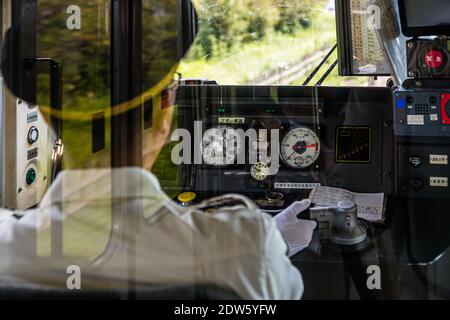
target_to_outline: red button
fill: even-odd
[[[445,125],[450,125],[450,111],[449,113],[450,107],[450,94],[442,94],[441,97],[441,111],[442,123]]]
[[[425,63],[429,68],[433,69],[437,69],[441,68],[444,63],[444,56],[441,51],[435,50],[430,50],[425,56]]]

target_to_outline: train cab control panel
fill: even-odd
[[[388,194],[395,193],[394,152],[394,141],[392,111],[392,93],[390,89],[378,88],[277,87],[251,86],[186,85],[180,87],[178,95],[177,125],[193,134],[190,163],[183,163],[184,181],[183,192],[192,192],[204,198],[230,193],[246,194],[264,208],[277,210],[285,207],[294,201],[307,196],[315,186],[329,186],[349,189],[356,192],[382,192]]]

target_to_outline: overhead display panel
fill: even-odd
[[[421,0],[400,0],[399,2],[403,33],[407,36],[415,37],[420,36],[450,35],[450,1],[446,0],[429,0],[425,1]]]

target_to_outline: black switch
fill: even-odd
[[[436,104],[438,101],[436,97],[435,96],[431,96],[430,98],[430,102],[432,105],[436,105]]]
[[[422,179],[418,178],[413,178],[415,179],[411,179],[409,183],[410,188],[415,191],[421,191],[424,187],[424,183]]]
[[[423,161],[420,155],[414,155],[409,158],[409,163],[411,167],[416,168],[416,169],[421,167],[423,165]]]
[[[414,98],[411,96],[407,96],[406,100],[409,105],[410,103],[410,105],[414,103]]]

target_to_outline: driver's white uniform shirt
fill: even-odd
[[[58,269],[51,263],[52,259],[33,259],[36,255],[40,255],[36,238],[51,230],[52,218],[63,220],[63,237],[59,240],[52,237],[52,246],[59,241],[63,250],[83,251],[104,242],[94,261],[81,265],[83,288],[88,288],[90,279],[100,276],[115,280],[129,281],[130,251],[133,256],[134,280],[141,284],[156,285],[184,285],[195,284],[216,286],[233,292],[243,299],[300,299],[303,293],[303,284],[301,274],[291,263],[286,254],[287,247],[271,216],[241,207],[224,209],[212,215],[177,205],[161,189],[157,179],[149,172],[136,168],[120,169],[66,171],[60,174],[45,196],[39,208],[25,213],[21,219],[17,218],[17,212],[0,211],[0,278],[14,274],[14,279],[30,279],[34,282],[51,283],[52,272]],[[106,216],[115,216],[111,221],[105,219],[106,228],[97,221],[104,218],[91,218],[103,210]],[[84,227],[90,231],[76,232]],[[74,239],[69,239],[72,232]]]

